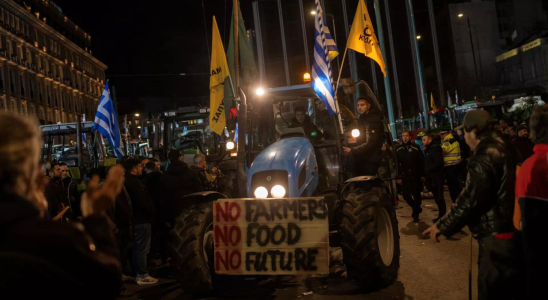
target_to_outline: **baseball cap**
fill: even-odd
[[[464,117],[462,125],[459,126],[454,129],[457,130],[461,129],[466,126],[467,127],[471,127],[475,126],[479,128],[484,128],[488,124],[493,121],[489,113],[489,112],[482,110],[469,110]]]

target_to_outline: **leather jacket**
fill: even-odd
[[[476,238],[487,235],[494,235],[500,233],[513,232],[513,219],[515,195],[516,166],[518,162],[517,153],[513,147],[505,143],[500,133],[496,132],[484,138],[478,145],[468,164],[468,174],[465,188],[459,196],[449,212],[437,224],[438,228],[442,234],[449,237],[458,232],[467,225]]]
[[[359,116],[357,129],[360,129],[360,135],[357,139],[356,145],[346,145],[350,147],[353,155],[355,163],[359,164],[363,163],[372,162],[380,163],[382,159],[382,145],[384,140],[383,117],[381,111],[371,106],[370,112]]]

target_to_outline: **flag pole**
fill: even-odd
[[[238,0],[233,0],[233,19],[234,41],[234,45],[235,67],[235,83],[236,89],[238,94],[235,94],[235,98],[239,98],[239,90],[240,84],[239,73],[240,69],[239,50],[239,19],[238,21],[239,15],[239,11]]]
[[[335,96],[337,96],[337,92],[339,87],[339,84],[343,68],[344,64],[344,62],[347,52],[348,48],[346,46],[342,61],[342,64],[340,66],[338,77],[335,89]]]

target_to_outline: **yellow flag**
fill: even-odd
[[[352,26],[347,43],[347,47],[361,53],[377,62],[383,73],[386,77],[386,69],[379,43],[374,31],[374,29],[366,6],[363,0],[359,0],[358,6]]]
[[[431,107],[434,112],[436,109],[435,103],[433,97],[432,92],[431,95]]]
[[[212,131],[220,135],[221,135],[226,124],[225,108],[224,101],[224,80],[230,75],[227,60],[218,28],[215,17],[213,17],[212,36],[212,48],[210,82],[210,115],[209,126]]]

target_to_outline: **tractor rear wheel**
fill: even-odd
[[[397,277],[400,253],[398,226],[394,205],[386,188],[372,185],[364,189],[358,188],[341,201],[339,230],[343,255],[348,277],[368,290],[378,290],[391,284]]]
[[[196,204],[182,211],[178,218],[176,218],[175,225],[170,235],[169,250],[172,258],[170,263],[173,268],[175,276],[179,282],[183,290],[195,294],[210,294],[213,290],[212,276],[213,272],[213,206],[211,202],[205,202]]]

